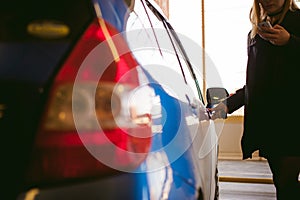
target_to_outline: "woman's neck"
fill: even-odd
[[[282,13],[283,9],[283,6],[280,10],[274,13],[266,14],[270,17],[274,17]]]
[[[266,20],[270,21],[272,25],[274,25],[278,23],[279,23],[279,21],[283,12],[283,6],[280,10],[274,13],[268,14],[265,16],[265,20]]]

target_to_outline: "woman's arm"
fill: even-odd
[[[229,114],[233,113],[235,111],[244,105],[245,105],[245,101],[246,99],[245,95],[247,94],[246,90],[246,86],[244,86],[244,87],[238,90],[232,95],[230,96],[222,102],[227,106],[228,112]]]

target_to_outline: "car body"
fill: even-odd
[[[217,135],[214,122],[210,120],[205,108],[204,101],[195,71],[177,34],[154,2],[146,0],[127,1],[121,0],[95,0],[91,1],[51,0],[43,1],[32,0],[10,2],[1,7],[0,22],[0,127],[4,143],[1,147],[4,160],[4,199],[132,199],[218,199],[217,148]]]

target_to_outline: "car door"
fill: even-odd
[[[147,1],[135,1],[133,12],[131,13],[126,26],[126,37],[130,47],[138,61],[147,74],[148,84],[151,84],[156,89],[156,93],[160,98],[162,105],[161,130],[159,130],[162,138],[162,146],[153,149],[153,152],[160,153],[160,157],[166,158],[159,164],[155,165],[155,169],[161,167],[167,164],[171,164],[172,173],[177,175],[181,180],[198,189],[196,196],[203,195],[203,199],[214,199],[216,184],[217,150],[217,135],[215,131],[214,122],[210,120],[206,112],[204,101],[199,83],[201,76],[200,70],[196,71],[192,65],[191,61],[189,60],[178,36],[164,16],[157,9],[154,3]]]

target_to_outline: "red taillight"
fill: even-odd
[[[130,171],[137,167],[143,160],[149,151],[151,140],[151,130],[150,126],[151,120],[150,111],[136,114],[135,105],[130,103],[132,98],[132,91],[137,87],[139,82],[136,68],[137,64],[122,37],[110,38],[118,32],[103,21],[95,21],[88,28],[66,60],[55,80],[50,93],[48,105],[45,111],[44,118],[36,138],[32,159],[29,171],[29,180],[34,182],[66,180],[76,178],[83,178],[106,174],[116,170]],[[111,59],[107,66],[107,59]]]

